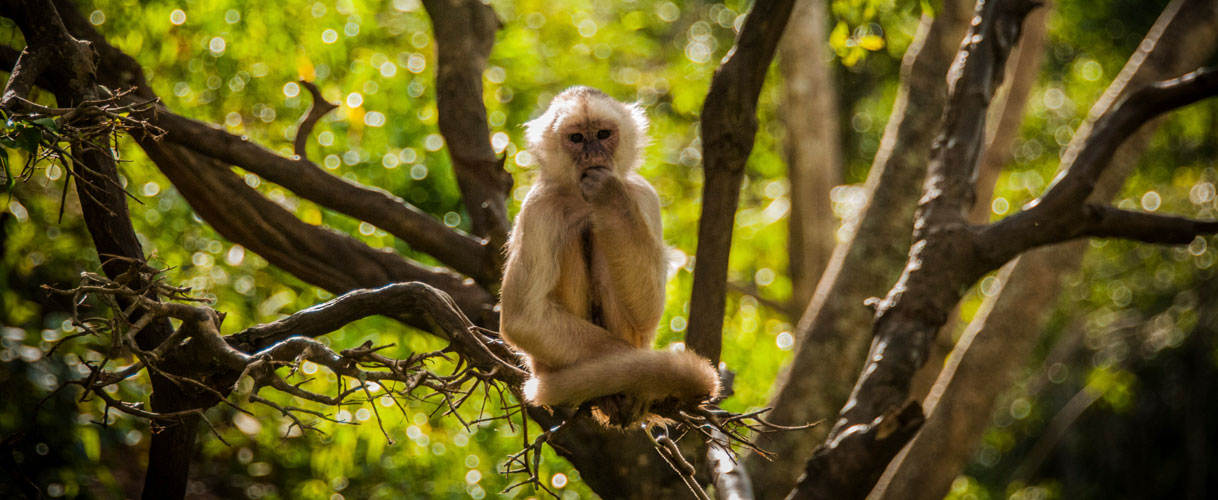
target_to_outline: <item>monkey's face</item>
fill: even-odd
[[[526,125],[530,151],[538,159],[544,180],[575,186],[586,170],[593,168],[603,168],[620,175],[636,167],[641,160],[641,148],[646,140],[647,120],[643,110],[637,106],[624,104],[595,89],[587,87],[573,87],[556,96],[544,114]]]
[[[564,123],[560,130],[559,138],[564,153],[570,158],[572,166],[580,175],[589,168],[606,168],[615,171],[615,155],[620,139],[620,134],[615,123],[607,120],[576,120],[570,123]]]

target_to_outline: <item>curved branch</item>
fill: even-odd
[[[339,106],[326,100],[314,83],[302,79],[298,83],[305,87],[312,97],[311,105],[305,114],[301,116],[297,126],[296,135],[294,139],[294,151],[301,161],[308,161],[307,154],[307,142],[316,123],[322,117]]]
[[[701,118],[701,127],[705,177],[702,196],[703,206],[699,225],[689,329],[686,342],[691,349],[715,363],[719,361],[724,310],[726,302],[726,282],[732,232],[745,165],[752,149],[757,128],[756,105],[765,77],[794,4],[794,0],[759,0],[752,7],[734,45],[714,75],[705,102]]]
[[[248,328],[225,339],[232,345],[245,352],[256,352],[292,337],[316,337],[335,331],[344,325],[365,317],[381,314],[396,317],[425,318],[430,331],[451,341],[457,351],[476,365],[488,371],[497,369],[500,379],[514,386],[522,385],[528,374],[519,367],[518,356],[496,337],[488,336],[476,327],[460,310],[448,295],[433,287],[421,282],[407,282],[388,285],[375,289],[358,289],[326,302],[298,312],[277,321]]]
[[[1164,113],[1218,94],[1218,69],[1200,69],[1175,79],[1153,83],[1129,94],[1098,119],[1087,140],[1074,156],[1068,155],[1062,161],[1071,167],[1060,173],[1052,187],[1039,199],[1029,204],[1030,208],[984,227],[979,235],[983,257],[996,266],[1029,249],[1085,236],[1116,236],[1152,242],[1187,243],[1192,237],[1185,239],[1177,219],[1154,215],[1154,221],[1169,224],[1177,234],[1171,239],[1154,239],[1155,235],[1132,233],[1149,221],[1145,216],[1132,221],[1126,214],[1113,214],[1114,209],[1086,203],[1118,148],[1148,121]],[[1122,220],[1141,223],[1137,226],[1124,229],[1126,234],[1103,219],[1109,216],[1120,216]],[[1193,235],[1210,231],[1203,225],[1190,229]]]
[[[221,234],[267,259],[271,263],[310,283],[340,294],[353,289],[375,287],[402,281],[423,281],[444,290],[455,298],[468,315],[487,325],[493,319],[494,296],[448,271],[425,268],[390,252],[373,249],[345,234],[305,223],[283,208],[261,196],[221,163],[174,144],[136,137],[137,142],[199,214]],[[407,321],[414,326],[427,326],[413,317]]]
[[[1218,94],[1218,70],[1211,68],[1202,68],[1181,77],[1148,85],[1127,96],[1097,122],[1092,137],[1076,158],[1064,157],[1063,162],[1072,165],[1070,169],[1062,173],[1041,199],[1040,204],[1050,210],[1068,205],[1078,205],[1090,194],[1104,169],[1108,166],[1115,151],[1127,138],[1152,119],[1162,114]]]

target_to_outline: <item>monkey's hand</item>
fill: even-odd
[[[618,205],[622,200],[626,200],[628,196],[625,185],[622,180],[609,169],[604,167],[591,167],[584,170],[581,176],[580,183],[581,194],[584,200],[594,205]]]

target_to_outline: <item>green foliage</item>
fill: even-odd
[[[308,156],[335,174],[400,196],[453,227],[469,228],[436,119],[435,42],[419,1],[300,1],[261,5],[234,1],[101,0],[80,8],[110,42],[140,61],[152,86],[174,112],[215,124],[290,157],[297,119],[310,104],[299,79],[313,80],[338,108],[319,123],[308,143]],[[493,1],[502,24],[482,82],[493,144],[518,182],[509,201],[514,214],[528,189],[534,160],[525,150],[521,124],[538,114],[553,95],[574,84],[595,86],[622,100],[638,100],[648,111],[653,139],[641,171],[661,193],[666,238],[676,258],[657,344],[662,347],[681,340],[687,326],[701,192],[699,112],[714,69],[731,46],[749,1],[598,0],[582,4]],[[0,381],[7,389],[0,411],[0,437],[24,431],[20,463],[47,492],[103,498],[135,495],[145,463],[148,423],[111,413],[104,428],[86,423],[104,418],[99,402],[75,403],[70,389],[54,395],[33,422],[27,417],[39,399],[106,348],[87,339],[65,345],[51,358],[43,354],[73,331],[62,305],[38,290],[44,284],[71,286],[78,272],[99,266],[71,188],[58,221],[65,171],[54,163],[32,161],[33,145],[54,123],[6,122],[0,140],[5,190],[0,201]],[[412,402],[402,411],[377,398],[332,415],[360,426],[322,422],[323,435],[298,436],[284,417],[257,406],[254,419],[221,406],[207,413],[226,444],[202,429],[193,489],[225,498],[455,498],[496,496],[515,479],[500,475],[502,460],[523,445],[520,425],[496,421],[465,428],[430,400]],[[1048,390],[1027,393],[1033,374],[1005,399],[971,469],[952,489],[951,498],[1078,498],[1053,475],[1026,482],[1008,481],[1013,465],[1070,397],[1085,387],[1102,395],[1099,411],[1118,419],[1135,414],[1148,390],[1144,363],[1175,354],[1199,327],[1189,290],[1213,275],[1216,239],[1208,238],[1178,249],[1095,241],[1084,279],[1073,284],[1047,335],[1053,340],[1072,328],[1087,329],[1086,353],[1045,368]],[[739,374],[728,410],[763,407],[776,374],[794,347],[794,319],[774,306],[788,301],[786,222],[793,195],[784,174],[778,72],[772,70],[759,106],[760,126],[736,217],[729,280],[757,295],[729,294],[722,361]],[[1064,145],[1154,19],[1157,9],[1124,0],[1103,5],[1063,2],[1050,15],[1050,43],[1010,168],[1001,175],[995,194],[994,217],[1010,213],[1045,190]],[[131,140],[120,140],[117,151],[135,229],[156,263],[171,268],[167,279],[191,287],[226,315],[224,334],[267,322],[331,298],[220,236],[203,222]],[[894,99],[900,60],[930,2],[882,0],[833,1],[829,43],[835,52],[847,185],[833,191],[839,216],[862,208],[861,188]],[[1206,218],[1216,215],[1213,127],[1218,107],[1211,102],[1185,109],[1164,124],[1118,205]],[[309,223],[335,228],[363,241],[432,264],[437,263],[379,229],[313,204],[239,169],[246,183]],[[438,349],[440,341],[383,318],[367,318],[324,337],[332,346],[393,343],[391,357]],[[570,465],[547,449],[542,472],[568,498],[593,496]],[[1126,323],[1151,325],[1141,344],[1121,350],[1112,340]],[[476,396],[461,415],[467,421],[502,411],[494,397],[484,407]],[[327,371],[305,366],[311,389],[324,392],[337,382]],[[144,400],[149,389],[145,378],[122,386],[120,396]],[[962,304],[962,317],[969,318],[989,289],[984,283]],[[10,22],[2,21],[0,41],[19,48],[23,42]],[[518,488],[505,496],[523,498],[535,493]],[[35,101],[54,104],[44,92]]]

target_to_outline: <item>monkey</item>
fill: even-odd
[[[557,95],[543,114],[525,124],[527,145],[538,166],[537,179],[523,202],[508,239],[501,291],[500,331],[507,342],[524,353],[532,375],[523,388],[526,400],[536,406],[577,406],[592,400],[602,423],[625,426],[645,417],[650,404],[667,399],[697,403],[717,396],[719,377],[709,361],[691,352],[651,350],[651,344],[663,311],[668,250],[662,238],[660,200],[655,190],[635,169],[641,164],[649,122],[641,106],[624,104],[599,90],[578,85]]]

